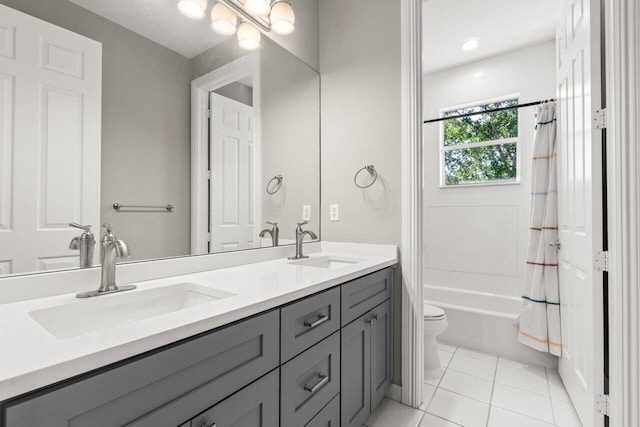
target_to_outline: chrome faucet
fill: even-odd
[[[259,237],[264,238],[268,233],[271,237],[272,241],[272,246],[275,247],[279,245],[279,232],[278,223],[276,222],[269,222],[265,222],[273,227],[270,229],[266,229],[262,230],[259,234]]]
[[[81,298],[85,298],[129,290],[137,288],[133,285],[129,285],[118,287],[116,284],[116,258],[128,258],[131,254],[129,246],[122,240],[117,239],[112,233],[112,226],[109,224],[102,224],[106,234],[101,239],[102,248],[101,255],[101,282],[98,290],[79,293],[76,297]]]
[[[294,257],[287,258],[293,260],[303,259],[309,257],[303,255],[303,247],[302,249],[304,237],[307,235],[312,239],[318,239],[317,235],[313,232],[309,230],[302,230],[302,226],[308,223],[308,221],[303,221],[305,222],[298,223],[296,229],[296,253]]]
[[[90,230],[92,225],[81,225],[73,222],[68,225],[85,231],[81,235],[73,238],[69,245],[69,249],[74,250],[79,250],[80,268],[88,268],[93,266],[95,239],[93,234]]]

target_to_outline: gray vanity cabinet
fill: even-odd
[[[343,427],[361,426],[366,419],[383,398],[391,382],[392,368],[392,330],[391,301],[388,300],[382,304],[370,310],[343,328],[341,337],[342,349],[341,357],[342,365],[341,392],[341,423]]]

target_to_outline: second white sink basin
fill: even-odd
[[[130,291],[75,301],[71,303],[32,311],[28,314],[41,326],[54,336],[61,339],[66,339],[106,329],[114,326],[146,319],[204,304],[236,295],[232,293],[191,283],[181,283],[146,290]]]
[[[327,255],[327,256],[314,257],[291,262],[291,264],[320,268],[331,269],[336,269],[344,267],[355,264],[363,260],[362,259],[354,258],[350,258],[334,256]]]

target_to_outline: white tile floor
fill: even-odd
[[[386,398],[364,424],[368,427],[449,427],[453,426],[476,427],[546,427],[550,426],[569,427],[582,427],[557,372],[542,367],[532,366],[452,346],[440,345],[440,356],[443,367],[439,378],[425,381],[426,400],[419,410],[408,407]]]

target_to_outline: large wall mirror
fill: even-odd
[[[97,242],[92,265],[99,265],[101,223],[111,223],[115,235],[129,244],[134,261],[273,246],[270,223],[279,223],[279,245],[294,243],[295,224],[308,217],[308,228],[319,234],[320,78],[316,71],[264,35],[259,50],[241,50],[234,36],[222,37],[211,31],[210,22],[190,20],[178,12],[175,0],[0,0],[0,275],[79,268],[79,251],[70,247],[70,242],[83,231],[68,226],[71,222],[91,226]]]

